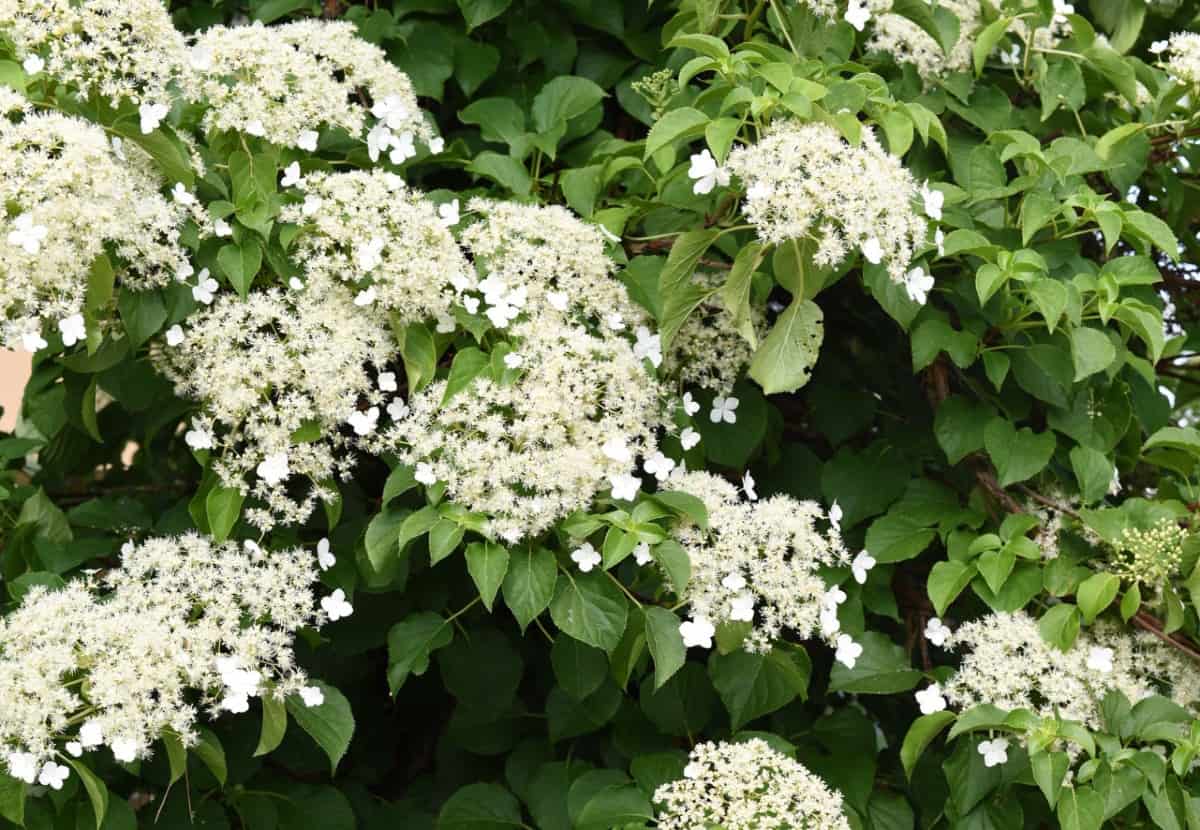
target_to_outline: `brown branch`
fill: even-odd
[[[655,239],[639,242],[635,241],[626,243],[627,254],[636,255],[644,253],[655,253],[669,251],[674,243],[674,239]],[[719,270],[729,270],[733,267],[731,263],[709,258],[701,258],[697,263],[702,266]]]
[[[1146,631],[1171,646],[1181,651],[1196,660],[1200,662],[1200,648],[1188,638],[1181,635],[1175,635],[1166,633],[1161,622],[1156,618],[1146,612],[1140,610],[1129,620],[1133,625]]]
[[[1032,499],[1041,504],[1071,517],[1077,520],[1082,520],[1079,514],[1074,510],[1068,506],[1055,501],[1035,491],[1026,485],[1021,485],[1022,491]]]
[[[1172,143],[1172,142],[1200,135],[1200,129],[1195,128],[1181,133],[1169,133],[1151,138],[1150,142],[1152,146],[1158,146]]]

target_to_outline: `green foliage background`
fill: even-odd
[[[495,549],[458,528],[430,534],[439,517],[401,471],[365,459],[334,514],[273,538],[310,544],[327,533],[341,555],[327,582],[353,590],[355,614],[299,642],[302,665],[329,685],[320,723],[302,708],[218,719],[182,768],[169,750],[133,767],[98,761],[90,794],[80,773],[46,799],[19,799],[20,784],[0,779],[0,814],[34,828],[95,826],[94,808],[106,813],[100,827],[394,828],[591,830],[651,826],[654,786],[679,775],[692,741],[766,732],[843,793],[852,825],[864,828],[1198,826],[1200,720],[1161,699],[1140,711],[1114,708],[1103,735],[1066,735],[1091,751],[1073,789],[1062,789],[1063,751],[1014,749],[1002,769],[984,768],[976,745],[992,731],[1028,732],[1043,726],[985,711],[945,732],[954,715],[919,716],[911,693],[954,664],[921,636],[929,616],[965,621],[991,610],[1045,612],[1044,634],[1064,648],[1100,614],[1176,639],[1176,647],[1199,655],[1197,545],[1189,545],[1183,569],[1151,597],[1097,567],[1105,549],[1068,532],[1057,560],[1041,558],[1029,511],[1079,494],[1069,519],[1110,543],[1165,516],[1191,526],[1197,501],[1200,432],[1179,424],[1196,398],[1195,221],[1199,215],[1194,110],[1180,115],[1182,90],[1150,67],[1149,43],[1194,26],[1195,3],[1077,2],[1072,39],[1013,68],[990,56],[1014,10],[992,7],[972,71],[925,86],[912,70],[865,53],[849,24],[822,25],[796,4],[701,0],[427,0],[347,6],[336,0],[171,3],[178,27],[190,31],[245,15],[268,23],[308,15],[349,19],[407,73],[447,140],[447,153],[408,165],[409,184],[450,197],[477,193],[566,205],[624,238],[625,280],[669,336],[690,309],[686,286],[698,261],[748,265],[754,297],[819,304],[826,334],[811,380],[796,392],[795,365],[782,358],[739,383],[738,429],[715,429],[701,416],[702,445],[687,454],[690,466],[755,475],[760,491],[841,504],[846,539],[880,561],[864,585],[835,573],[849,596],[841,623],[866,649],[855,670],[834,664],[828,647],[785,642],[767,656],[722,649],[680,657],[675,615],[658,605],[628,560],[613,570],[639,605],[601,574],[561,576],[568,536],[593,531],[616,547],[638,533],[586,515],[534,548]],[[24,398],[25,433],[0,439],[3,588],[15,603],[29,586],[113,562],[127,535],[214,529],[214,499],[175,427],[190,411],[137,349],[39,358]],[[912,171],[945,191],[945,256],[930,259],[937,282],[930,304],[919,307],[877,267],[818,270],[796,246],[761,252],[736,222],[736,199],[694,196],[686,159],[705,145],[722,159],[735,135],[776,115],[831,122],[849,138],[870,122]],[[120,299],[119,310],[136,346],[176,317],[168,297]],[[665,68],[688,77],[653,102],[633,90],[634,82]],[[951,43],[946,20],[915,0],[895,5]],[[130,441],[139,447],[130,466],[112,465]],[[96,414],[97,387],[116,400]],[[1156,741],[1169,749],[1166,761],[1145,748]],[[1115,472],[1125,489],[1107,496]],[[41,467],[23,469],[34,449]]]

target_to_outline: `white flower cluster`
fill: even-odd
[[[452,276],[460,315],[485,317],[493,330],[491,366],[445,402],[447,384],[442,380],[387,406],[391,424],[361,442],[372,452],[392,452],[416,468],[418,482],[445,482],[449,496],[464,507],[489,517],[492,531],[509,542],[543,531],[568,513],[586,506],[599,492],[611,488],[614,498],[634,499],[642,481],[633,474],[637,455],[652,461],[658,456],[653,433],[662,420],[662,390],[645,363],[662,363],[661,341],[644,324],[646,316],[629,298],[623,285],[613,276],[600,231],[561,208],[511,204],[474,199],[467,208],[479,218],[462,232],[462,243],[480,279],[470,286]]]
[[[368,143],[374,160],[384,150],[396,164],[416,154],[413,140],[421,140],[439,152],[440,143],[422,117],[409,78],[388,61],[382,50],[358,37],[354,24],[342,21],[301,20],[280,25],[215,26],[202,32],[192,45],[183,86],[186,99],[207,103],[203,124],[207,130],[235,130],[261,137],[281,146],[296,146],[314,152],[320,127],[339,128],[360,139],[369,125]]]
[[[378,419],[382,396],[375,379],[397,350],[381,314],[355,305],[348,288],[314,279],[301,291],[272,290],[252,293],[244,300],[226,293],[205,310],[191,316],[177,334],[167,333],[167,341],[153,353],[160,370],[175,383],[177,394],[201,401],[201,409],[185,439],[192,448],[217,450],[214,466],[224,484],[262,498],[267,508],[247,510],[247,518],[265,531],[277,522],[294,523],[305,521],[319,499],[329,496],[323,483],[332,477],[347,475],[354,458],[342,450],[347,442],[340,426],[360,418]],[[287,490],[293,476],[309,479],[310,487],[297,501]],[[372,408],[360,414],[360,402]]]
[[[435,382],[409,399],[409,411],[369,445],[392,452],[417,468],[417,478],[424,483],[446,482],[448,496],[467,509],[488,515],[493,533],[510,542],[541,532],[566,515],[589,504],[598,492],[632,478],[632,499],[640,481],[631,474],[636,456],[652,457],[655,449],[654,431],[660,412],[659,386],[624,338],[596,336],[564,320],[554,325],[544,320],[523,322],[512,327],[514,351],[508,353],[503,366],[517,376],[498,380],[486,371],[445,404],[446,382]]]
[[[41,334],[44,321],[54,321],[72,346],[84,324],[82,313],[92,263],[108,249],[118,256],[114,266],[122,284],[138,290],[168,283],[184,254],[179,244],[180,225],[189,213],[188,206],[162,196],[159,190],[163,183],[148,157],[134,146],[125,149],[120,159],[102,129],[81,119],[51,113],[28,116],[16,123],[0,119],[0,202],[8,207],[7,215],[0,216],[0,313],[6,346],[22,343],[29,352],[46,346]]]
[[[598,226],[586,224],[560,206],[539,207],[475,198],[468,203],[468,210],[485,218],[469,226],[461,236],[474,261],[484,263],[488,279],[481,285],[486,311],[498,305],[502,308],[487,315],[500,329],[505,318],[504,306],[510,306],[510,316],[522,311],[529,319],[545,320],[550,327],[569,320],[588,327],[588,331],[610,333],[632,331],[646,322],[646,314],[630,299],[624,286],[613,275],[613,262],[605,255],[605,240]],[[492,303],[491,297],[500,297],[500,303]]]
[[[876,19],[872,36],[867,45],[867,50],[888,53],[899,64],[911,64],[922,78],[929,81],[947,72],[964,71],[971,68],[974,42],[981,25],[981,9],[979,0],[939,0],[938,6],[951,12],[959,19],[959,36],[949,54],[944,53],[940,45],[926,32],[906,17],[891,12],[883,13]]]
[[[724,306],[718,295],[714,295],[694,311],[681,326],[664,357],[662,369],[664,375],[676,377],[682,386],[697,387],[709,390],[720,396],[728,396],[742,372],[750,365],[754,350],[735,327],[733,316]],[[765,311],[760,307],[752,304],[750,322],[760,340],[766,335],[768,327]],[[716,279],[699,273],[697,281]]]
[[[1150,634],[1130,635],[1116,627],[1100,625],[1079,634],[1072,648],[1064,653],[1042,639],[1037,621],[1023,611],[1011,613],[995,613],[965,624],[944,638],[947,648],[964,652],[959,670],[941,689],[950,704],[963,709],[985,702],[1007,710],[1025,708],[1045,718],[1056,714],[1098,729],[1101,725],[1100,702],[1109,690],[1118,689],[1133,703],[1158,692],[1188,706],[1200,698],[1200,685],[1193,668]]]
[[[12,41],[27,71],[44,72],[86,94],[93,90],[117,104],[124,100],[150,107],[168,107],[171,86],[177,81],[185,62],[186,50],[184,38],[176,29],[162,0],[0,0],[0,28]]]
[[[755,738],[742,742],[707,742],[696,745],[690,754],[683,778],[661,785],[652,797],[658,808],[657,825],[660,830],[695,830],[699,828],[718,827],[728,830],[850,830],[842,811],[842,796],[797,761],[774,749],[765,740]]]
[[[341,280],[354,287],[360,305],[377,305],[391,312],[403,323],[449,318],[456,293],[476,286],[475,274],[433,204],[418,192],[407,188],[397,175],[377,170],[336,173],[313,172],[297,184],[306,193],[303,203],[286,206],[281,219],[305,227],[295,242],[295,259],[310,278],[329,283]]]
[[[0,620],[0,750],[10,774],[31,784],[38,769],[44,784],[60,787],[64,776],[53,759],[64,752],[76,757],[106,745],[118,761],[131,762],[148,755],[151,743],[167,732],[189,745],[197,739],[194,724],[200,712],[247,711],[249,696],[299,694],[305,687],[305,675],[296,667],[291,645],[294,631],[324,620],[314,608],[315,567],[312,555],[299,549],[266,553],[256,548],[251,557],[235,543],[214,544],[204,536],[191,534],[124,545],[122,565],[96,581],[77,579],[60,590],[32,587],[16,610]]]
[[[1160,51],[1166,53],[1166,70],[1183,83],[1200,87],[1200,33],[1190,32],[1181,32],[1171,36]]]
[[[927,222],[917,210],[921,193],[912,175],[898,159],[885,151],[871,130],[864,130],[859,147],[849,145],[833,127],[818,123],[783,122],[772,127],[758,143],[732,150],[726,164],[746,186],[745,214],[765,243],[776,244],[789,239],[811,238],[818,243],[814,259],[818,266],[834,266],[856,249],[861,251],[865,260],[874,264],[885,263],[893,281],[903,282],[910,262],[927,238]]]
[[[681,598],[689,603],[691,620],[682,624],[686,642],[697,643],[690,633],[703,626],[710,638],[717,623],[753,623],[744,645],[749,651],[766,652],[785,628],[803,640],[818,634],[832,641],[839,627],[836,615],[837,604],[845,599],[844,591],[828,589],[818,571],[821,567],[850,564],[850,558],[835,527],[823,532],[816,525],[829,518],[816,503],[778,495],[758,501],[742,501],[737,487],[710,473],[695,471],[680,476],[671,486],[702,499],[708,512],[708,532],[692,524],[683,524],[676,533],[691,562],[691,579]]]

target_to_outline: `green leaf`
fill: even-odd
[[[511,4],[512,0],[457,0],[457,4],[467,24],[467,32],[501,15]]]
[[[925,524],[908,515],[901,509],[875,520],[869,528],[866,536],[865,547],[879,563],[892,563],[904,561],[914,558],[927,548],[937,534]]]
[[[1049,431],[1036,434],[1029,428],[1017,430],[1004,418],[996,417],[988,423],[984,433],[985,446],[997,469],[1002,487],[1028,479],[1043,469],[1053,455],[1056,441],[1053,433]]]
[[[543,86],[534,99],[531,110],[535,129],[540,133],[548,133],[571,119],[582,115],[607,97],[607,93],[593,81],[582,77],[565,75],[554,78]]]
[[[607,572],[593,572],[572,575],[559,583],[557,592],[550,606],[551,619],[565,634],[610,653],[620,642],[628,617],[628,603],[623,593],[609,578]]]
[[[839,662],[835,662],[831,670],[829,690],[851,693],[870,694],[892,694],[909,690],[915,687],[921,678],[921,672],[911,669],[906,650],[881,633],[868,631],[856,640],[864,648],[852,670]]]
[[[695,138],[703,134],[705,126],[709,123],[709,116],[699,110],[688,107],[682,107],[668,111],[652,126],[646,139],[643,158],[648,159],[660,150],[678,140]]]
[[[443,804],[437,820],[437,830],[503,830],[514,827],[519,828],[526,827],[522,820],[519,802],[509,791],[499,785],[491,783],[473,783],[459,789]]]
[[[606,654],[599,649],[586,645],[571,637],[559,637],[554,640],[550,653],[551,663],[555,677],[564,691],[575,700],[582,702],[600,688],[608,674],[609,662]]]
[[[217,253],[217,263],[239,295],[245,299],[262,263],[262,250],[257,241],[247,238],[242,245],[228,244],[222,247]]]
[[[758,346],[757,334],[751,314],[750,299],[754,273],[763,259],[765,249],[760,242],[751,242],[739,251],[729,275],[720,292],[722,304],[732,317],[732,327],[756,350]]]
[[[532,188],[532,179],[522,162],[507,155],[488,150],[476,155],[467,166],[467,171],[492,180],[518,196],[527,196]]]
[[[672,539],[668,539],[663,542],[651,548],[651,553],[657,563],[665,573],[671,589],[677,597],[683,597],[690,579],[691,569],[690,557],[678,542]]]
[[[408,387],[411,394],[427,386],[432,380],[436,371],[437,359],[437,351],[432,334],[424,324],[411,324],[404,329],[403,336],[398,338],[402,344],[401,351],[405,369]]]
[[[206,511],[210,532],[215,541],[220,542],[225,541],[236,524],[239,517],[244,499],[242,492],[236,488],[229,488],[221,486],[216,486],[209,492],[205,501]]]
[[[440,518],[429,530],[428,545],[431,565],[436,564],[456,550],[464,536],[464,527],[454,520],[446,518]]]
[[[508,550],[501,545],[488,541],[486,542],[474,542],[467,546],[465,555],[468,571],[474,582],[485,606],[491,612],[495,598],[508,572],[510,558]]]
[[[1029,289],[1034,304],[1047,323],[1048,330],[1052,333],[1067,307],[1068,299],[1068,293],[1065,284],[1057,280],[1049,278],[1039,278],[1033,282]]]
[[[318,687],[324,696],[324,702],[318,706],[306,706],[298,696],[288,697],[287,708],[292,718],[325,752],[331,762],[331,775],[336,774],[337,765],[348,749],[355,729],[355,722],[349,703],[339,690],[320,681],[311,681],[310,685]]]
[[[984,429],[992,413],[992,409],[985,404],[960,395],[954,395],[947,398],[939,405],[934,422],[934,433],[937,440],[951,464],[956,464],[971,453],[981,450],[984,445]]]
[[[819,355],[824,333],[823,313],[820,307],[808,300],[794,300],[781,315],[754,354],[748,374],[759,383],[766,394],[793,392],[807,383]]]
[[[1097,372],[1107,369],[1116,359],[1116,350],[1110,339],[1102,330],[1086,327],[1079,327],[1071,331],[1071,339],[1072,355],[1075,372],[1074,381],[1079,381]]]
[[[25,804],[26,792],[24,783],[0,770],[0,817],[19,826],[24,826]]]
[[[172,784],[181,779],[187,772],[187,751],[178,736],[172,733],[163,733],[162,740],[167,753],[170,779]]]
[[[909,19],[928,34],[939,46],[945,55],[949,55],[954,48],[959,36],[959,20],[953,13],[939,14],[939,12],[948,11],[926,3],[922,0],[894,0],[890,12]]]
[[[938,615],[943,615],[949,606],[976,575],[977,571],[973,565],[957,560],[947,560],[935,563],[932,568],[928,580],[927,593]]]
[[[1062,790],[1066,772],[1070,764],[1070,759],[1066,752],[1060,751],[1049,751],[1031,755],[1030,760],[1031,771],[1035,781],[1045,797],[1049,806],[1053,809],[1057,803]]]
[[[185,145],[166,124],[161,124],[159,128],[147,135],[142,133],[139,126],[129,121],[121,120],[112,125],[110,129],[143,149],[152,157],[168,183],[173,184],[181,181],[189,190],[195,185],[195,174],[191,166],[189,154]]]
[[[211,730],[200,726],[199,733],[199,739],[191,750],[223,787],[227,779],[227,764],[224,749],[218,737]]]
[[[1162,427],[1147,439],[1143,447],[1143,451],[1158,448],[1165,448],[1179,450],[1200,457],[1200,432],[1190,427]]]
[[[1057,807],[1057,814],[1062,830],[1099,830],[1104,820],[1104,798],[1089,786],[1077,786],[1064,789],[1060,795]]]
[[[388,634],[388,681],[391,692],[394,696],[410,675],[422,676],[428,669],[432,652],[451,644],[453,637],[453,627],[441,616],[432,612],[418,612],[392,626]]]
[[[1115,575],[1108,573],[1096,573],[1081,583],[1077,591],[1076,598],[1080,610],[1086,624],[1090,625],[1100,613],[1106,609],[1115,599],[1120,587],[1120,579]]]
[[[257,757],[270,753],[279,746],[285,735],[288,721],[286,703],[268,692],[260,698],[262,704],[263,714],[259,741],[253,755]]]
[[[976,565],[978,571],[993,593],[999,593],[1012,572],[1016,562],[1015,552],[1007,548],[1003,548],[986,551],[978,558]]]
[[[1100,500],[1106,495],[1114,475],[1114,467],[1106,454],[1096,449],[1080,445],[1071,449],[1069,456],[1072,468],[1079,485],[1080,493],[1084,503],[1089,504]]]
[[[957,716],[951,711],[941,711],[919,717],[913,722],[905,736],[900,752],[900,758],[907,778],[911,779],[913,770],[925,749]]]
[[[645,826],[645,821],[653,819],[654,812],[649,799],[638,787],[631,785],[610,785],[601,789],[590,797],[579,812],[575,826],[584,830],[606,830],[610,828],[630,825]]]
[[[509,568],[502,586],[504,600],[516,618],[522,631],[549,606],[554,597],[557,577],[557,564],[553,554],[544,548],[528,546],[524,551],[511,553]]]
[[[1068,603],[1063,603],[1052,607],[1039,619],[1039,630],[1043,639],[1064,652],[1068,651],[1074,643],[1080,629],[1080,617],[1079,612],[1075,605]]]
[[[715,687],[731,718],[731,728],[736,731],[752,720],[780,709],[798,697],[805,699],[812,666],[804,650],[788,650],[774,649],[766,654],[758,654],[739,649],[728,654],[712,653],[709,662],[709,674]]]
[[[647,645],[654,660],[655,676],[654,688],[659,690],[685,662],[686,650],[679,630],[680,620],[673,612],[658,606],[645,606],[644,610]]]
[[[368,525],[364,535],[364,545],[368,559],[376,573],[385,573],[387,568],[392,565],[400,554],[401,548],[399,542],[400,528],[410,516],[410,510],[387,507],[381,512],[373,517]]]
[[[97,830],[100,829],[108,809],[109,793],[105,783],[80,761],[68,758],[67,762],[79,777],[82,782],[91,804],[95,819]]]
[[[159,331],[167,319],[167,310],[159,293],[154,291],[135,292],[124,288],[118,298],[118,309],[132,348],[136,349],[153,335]]]

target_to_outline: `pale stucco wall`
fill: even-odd
[[[31,369],[31,359],[29,354],[0,350],[0,404],[3,408],[3,412],[0,416],[0,431],[10,431],[15,424],[23,390]]]

